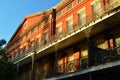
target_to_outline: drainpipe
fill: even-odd
[[[56,32],[56,9],[53,8],[52,10],[52,14],[51,27],[51,36],[54,36]]]
[[[52,37],[57,38],[53,36],[57,35],[56,34],[56,9],[54,8],[52,9],[52,13],[51,26],[51,35]],[[54,74],[53,72],[54,76],[57,72],[57,48],[58,44],[55,45],[55,49],[54,58],[55,58],[54,63]]]

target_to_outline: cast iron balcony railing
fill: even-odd
[[[92,61],[93,63],[90,67],[89,64],[88,57],[86,56],[82,58],[73,60],[72,61],[68,61],[68,62],[57,65],[57,70],[56,68],[57,72],[55,75],[56,76],[60,75],[65,74],[76,72],[89,68],[93,66],[101,65],[102,64],[109,63],[120,60],[120,46],[113,49],[111,49],[101,50],[101,49],[97,51],[96,50],[93,54],[95,55],[91,57],[93,58]],[[51,77],[51,73],[47,74],[49,76],[47,77]],[[52,71],[51,69],[50,71]]]
[[[41,43],[39,47],[34,48],[32,51],[30,50],[29,49],[27,54],[23,54],[23,56],[19,58],[14,60],[14,61],[19,60],[19,59],[24,57],[30,53],[31,52],[36,50],[40,50],[49,45],[51,45],[51,43],[53,43],[60,39],[65,37],[72,33],[74,33],[74,32],[83,28],[90,23],[100,18],[106,14],[114,10],[114,8],[116,8],[120,6],[120,1],[119,0],[115,0],[117,1],[114,1],[114,3],[111,3],[104,5],[99,9],[98,8],[96,12],[95,10],[93,15],[92,13],[87,15],[83,18],[80,20],[86,20],[85,24],[82,24],[81,26],[81,22],[75,23],[71,25],[71,29],[68,29],[64,30],[64,31],[60,37],[58,34],[56,34],[53,36],[51,36],[47,42],[42,41],[39,43]],[[101,13],[96,13],[99,11],[101,11]]]
[[[120,46],[118,47],[113,48],[115,49],[111,49],[111,48],[106,50],[102,49],[101,49],[92,53],[94,54],[92,57],[92,65],[96,65],[101,64],[108,62],[113,62],[111,61],[119,60],[120,58]]]
[[[84,58],[72,60],[73,61],[69,61],[65,63],[58,65],[58,70],[57,68],[58,71],[56,72],[61,73],[63,73],[64,74],[78,71],[84,69],[88,67],[88,59],[89,58],[85,57]]]

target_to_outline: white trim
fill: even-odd
[[[78,11],[77,12],[78,14],[81,13],[81,12],[86,10],[86,7],[84,7]],[[85,12],[85,14],[86,14],[86,13]]]
[[[45,33],[49,31],[50,30],[48,29],[43,32]]]
[[[100,0],[95,0],[90,3],[92,5],[99,1],[100,3]]]
[[[17,49],[14,51],[17,52],[19,50]]]
[[[63,24],[61,23],[63,22],[60,22],[60,23],[55,26],[58,27]]]
[[[33,39],[33,37],[31,40],[30,38],[30,42],[35,40]]]
[[[24,45],[20,46],[19,50],[20,49],[24,47],[23,46]]]
[[[40,34],[35,37],[38,38],[42,35]]]
[[[68,20],[73,18],[73,14],[67,18],[66,21],[68,21]]]
[[[28,26],[28,21],[26,21],[23,26],[24,30],[26,30]]]

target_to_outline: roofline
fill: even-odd
[[[47,11],[48,13],[51,9],[55,8],[54,9],[58,7],[64,2],[65,2],[65,0],[61,0],[59,3],[52,8],[50,8],[50,9],[39,12],[25,16],[23,20],[21,22],[16,30],[13,34],[9,41],[8,41],[7,45],[9,45],[12,40],[15,36],[20,28],[21,28],[21,26],[24,22],[26,19],[40,15],[45,14],[43,13]]]
[[[10,43],[17,33],[22,26],[21,26],[25,21],[26,19],[34,17],[39,15],[43,15],[45,13],[43,12],[48,12],[52,9],[48,9],[48,10],[43,11],[32,14],[25,16],[21,23],[19,25],[15,32],[14,32],[12,36],[8,42],[7,45],[11,44]]]

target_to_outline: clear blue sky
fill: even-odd
[[[30,14],[32,14],[38,12],[54,7],[57,3],[61,1],[62,0],[0,0],[0,39],[4,39],[8,42],[12,36],[14,32],[15,32],[17,28],[24,18],[26,16]]]

